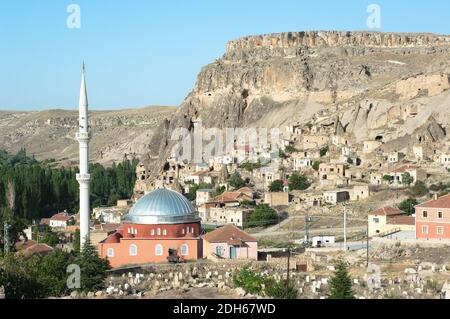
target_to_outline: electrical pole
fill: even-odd
[[[309,226],[308,228],[309,218],[308,211],[306,211],[305,222],[305,236],[304,241],[307,246],[309,242]]]
[[[366,267],[370,266],[369,265],[369,220],[367,220],[367,228],[366,245]]]
[[[347,226],[346,228],[347,220],[347,216],[346,207],[344,204],[344,249],[346,253],[347,251]]]
[[[6,221],[4,224],[4,253],[6,256],[9,252],[9,226]]]
[[[291,252],[291,248],[288,248],[288,252],[287,265],[287,272],[286,289],[286,296],[285,296],[287,299],[288,287],[289,289],[290,273],[290,262]]]

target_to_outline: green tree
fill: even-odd
[[[278,215],[276,211],[267,204],[261,204],[256,207],[249,217],[245,223],[245,228],[252,227],[264,227],[278,223]]]
[[[285,151],[286,153],[291,154],[299,151],[294,147],[295,146],[289,145],[287,147],[286,145]]]
[[[352,282],[348,272],[347,264],[343,260],[339,260],[335,266],[336,269],[334,277],[330,280],[330,293],[328,297],[330,299],[355,299],[355,295],[352,288]]]
[[[312,166],[312,167],[315,171],[319,171],[320,165],[321,163],[317,161],[315,161]]]
[[[328,154],[329,148],[328,146],[325,147],[321,148],[320,151],[320,157],[322,157],[326,156],[327,152]]]
[[[384,175],[383,178],[383,180],[390,183],[392,182],[394,178],[390,175]]]
[[[240,172],[234,172],[229,179],[229,183],[233,188],[238,189],[244,187],[246,184],[246,182],[244,181],[239,173]]]
[[[103,259],[99,257],[96,248],[88,241],[84,244],[83,248],[73,263],[77,264],[80,268],[81,272],[81,290],[86,292],[93,291],[101,290],[105,288],[105,280],[107,275],[106,271],[110,268],[108,259]]]
[[[409,172],[406,172],[402,174],[402,182],[403,184],[408,186],[408,187],[414,182],[414,178],[411,176]]]
[[[299,173],[293,173],[289,179],[289,187],[291,191],[296,190],[304,190],[308,189],[311,185],[311,184],[306,177],[306,176],[298,174]]]
[[[284,188],[284,184],[283,181],[279,180],[274,180],[269,187],[269,191],[272,192],[282,192]]]
[[[414,198],[408,198],[400,203],[397,207],[401,210],[405,212],[409,215],[411,215],[415,213],[415,206],[419,204],[417,200]]]

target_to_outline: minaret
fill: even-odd
[[[85,241],[89,239],[90,219],[90,189],[89,160],[89,146],[90,136],[88,122],[88,103],[85,76],[85,68],[83,62],[81,84],[79,102],[79,132],[75,135],[79,143],[79,158],[80,156],[79,173],[76,177],[79,184],[79,193],[80,197],[79,201],[80,207],[80,248],[83,248]]]

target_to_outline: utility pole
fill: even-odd
[[[9,252],[9,226],[6,221],[4,224],[4,253],[6,256]]]
[[[290,277],[290,264],[291,252],[291,248],[288,248],[288,252],[287,265],[287,272],[286,289],[286,296],[285,296],[287,299],[287,294],[289,285]]]
[[[369,220],[367,220],[367,228],[366,245],[366,267],[370,266],[369,265]]]
[[[347,224],[347,216],[346,207],[344,204],[344,249],[346,254],[347,250],[347,226],[346,228]]]
[[[308,222],[309,224],[309,217],[308,212],[306,209],[305,224],[305,236],[304,241],[306,245],[309,243],[309,227]]]

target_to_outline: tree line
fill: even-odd
[[[78,213],[79,203],[79,187],[76,177],[79,168],[54,167],[50,161],[41,162],[27,155],[24,148],[14,155],[10,154],[5,151],[0,151],[0,215],[11,215],[31,221],[52,216],[54,214],[66,210],[71,213]],[[131,198],[136,178],[135,172],[137,159],[123,161],[117,165],[113,163],[112,167],[105,167],[100,164],[90,164],[91,184],[91,200],[93,208],[104,205],[114,205],[118,199]]]

